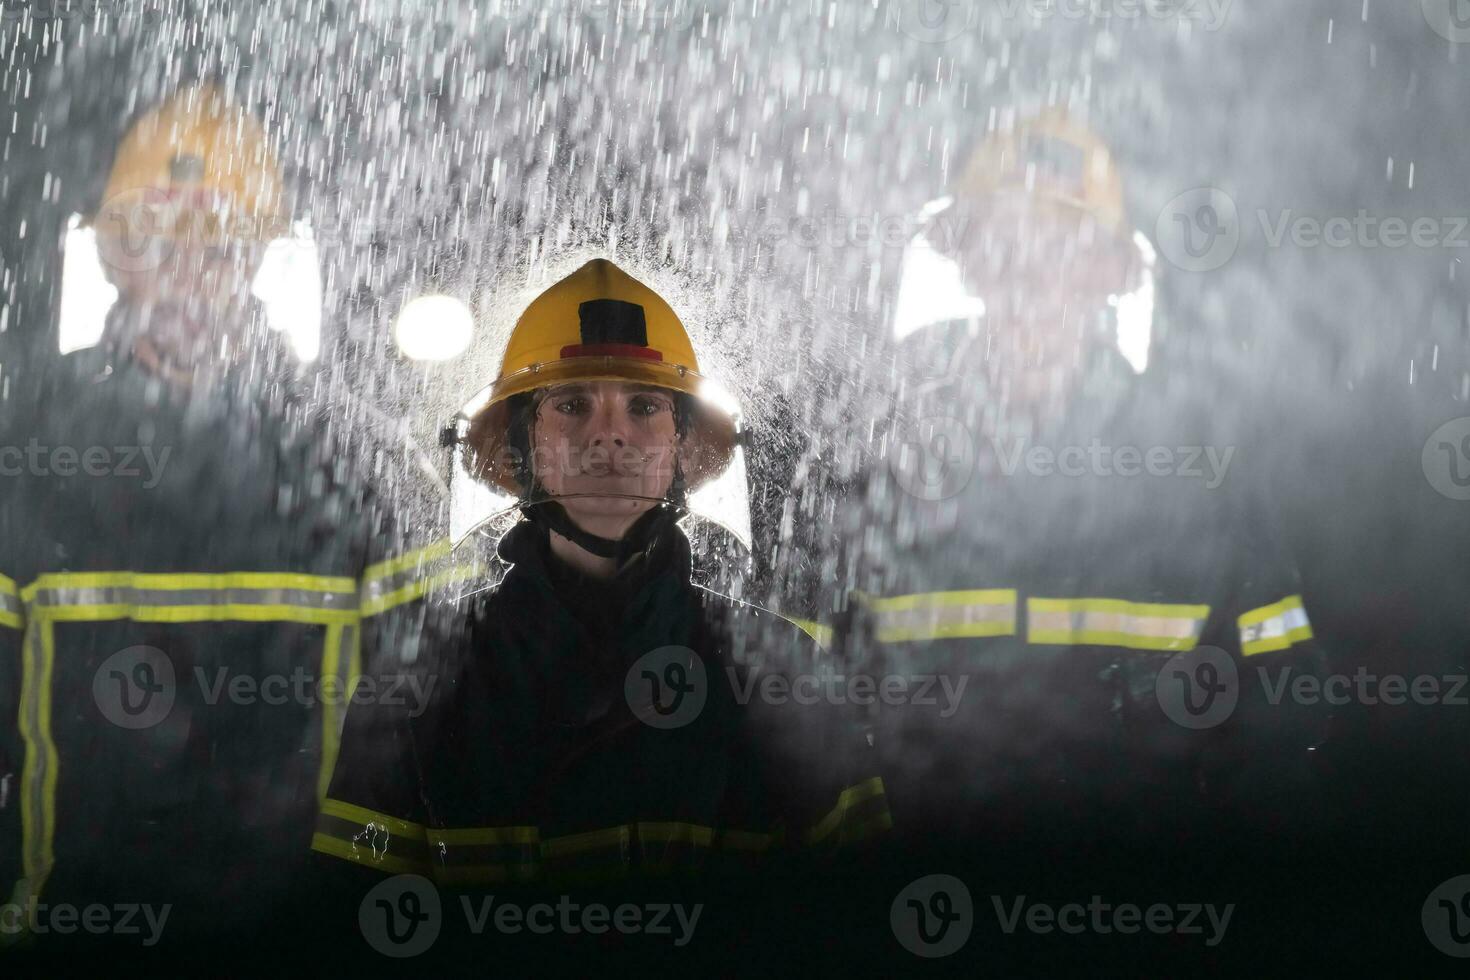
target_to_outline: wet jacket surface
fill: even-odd
[[[171,930],[232,930],[249,921],[289,883],[306,845],[346,705],[331,692],[357,671],[361,581],[376,549],[388,545],[384,516],[330,425],[291,397],[281,373],[259,365],[234,370],[208,389],[187,393],[161,383],[126,357],[98,348],[68,356],[55,370],[39,403],[47,412],[9,420],[7,445],[44,447],[6,486],[5,590],[19,605],[6,625],[7,716],[17,719],[6,740],[3,806],[9,894],[19,903],[171,903]]]
[[[1255,838],[1308,825],[1314,790],[1311,752],[1325,737],[1329,706],[1297,704],[1279,685],[1327,669],[1301,600],[1302,585],[1276,525],[1236,447],[1209,425],[1162,410],[1158,393],[1132,383],[1094,398],[1084,393],[1064,417],[1032,431],[997,431],[985,400],[955,399],[940,416],[967,441],[893,447],[845,502],[846,582],[855,596],[839,652],[879,673],[946,679],[964,695],[929,705],[910,702],[875,708],[873,726],[898,825],[955,845],[1000,848],[1030,839],[1043,849],[1102,841],[1143,847],[1166,836],[1184,843],[1210,837],[1201,815]]]
[[[681,530],[670,525],[610,583],[581,578],[550,555],[545,531],[524,521],[503,539],[499,554],[514,565],[496,588],[458,601],[404,612],[425,622],[410,670],[431,693],[421,704],[355,704],[349,715],[343,750],[313,845],[317,852],[384,873],[418,872],[442,887],[485,887],[517,882],[553,887],[639,880],[672,874],[737,872],[789,855],[825,851],[884,831],[889,825],[885,796],[846,708],[761,695],[768,678],[818,672],[822,655],[804,634],[777,616],[689,585],[689,548]]]

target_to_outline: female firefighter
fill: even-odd
[[[850,735],[855,709],[814,682],[817,652],[802,632],[778,617],[691,585],[689,543],[676,523],[688,494],[725,470],[738,439],[737,416],[702,375],[684,326],[663,298],[607,261],[596,259],[546,290],[520,317],[485,405],[464,426],[465,457],[480,480],[517,495],[524,518],[499,542],[499,555],[512,566],[499,585],[452,604],[423,598],[448,556],[447,545],[398,562],[364,607],[401,606],[397,627],[385,616],[365,639],[371,655],[414,659],[412,690],[428,692],[422,705],[354,695],[339,762],[313,838],[314,851],[387,874],[418,873],[440,886],[458,887],[636,878],[664,872],[710,872],[832,850],[890,825],[881,781],[862,770],[866,742]]]

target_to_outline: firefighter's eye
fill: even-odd
[[[631,399],[629,405],[629,413],[638,417],[650,417],[671,408],[667,400],[648,395],[638,395]]]
[[[557,412],[567,415],[584,415],[589,411],[588,400],[582,396],[569,396],[554,401],[553,406]]]

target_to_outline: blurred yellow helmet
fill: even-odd
[[[739,436],[738,408],[725,389],[703,375],[683,322],[663,298],[610,261],[597,258],[542,292],[521,315],[510,337],[499,374],[484,405],[471,418],[466,440],[473,473],[490,484],[518,495],[526,491],[518,479],[519,462],[510,451],[512,397],[566,382],[619,381],[653,386],[689,395],[690,414],[681,459],[686,487],[691,491],[720,475],[730,463]]]
[[[100,234],[153,234],[172,240],[192,236],[212,245],[226,240],[265,242],[284,234],[283,190],[279,165],[257,120],[216,87],[205,85],[183,89],[134,123],[119,145],[96,221]]]
[[[1107,144],[1093,131],[1072,119],[1064,110],[1051,110],[1018,124],[1014,129],[992,134],[972,156],[956,188],[960,195],[976,201],[1002,195],[1020,195],[1059,211],[1091,216],[1101,227],[1118,236],[1127,236],[1122,180]]]

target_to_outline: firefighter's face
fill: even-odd
[[[97,216],[98,245],[104,271],[126,302],[138,306],[192,308],[205,321],[245,304],[264,252],[257,242],[234,234],[228,223],[228,213],[202,206],[187,209],[160,191],[147,190],[106,202]]]
[[[960,264],[967,286],[985,300],[988,308],[1009,306],[1056,313],[1066,310],[1076,313],[1099,310],[1110,298],[1137,288],[1140,271],[1135,247],[1083,212],[1018,194],[994,199],[965,226]]]
[[[679,446],[672,393],[659,388],[607,381],[565,384],[549,388],[537,399],[533,425],[532,468],[540,484],[551,496],[559,498],[570,517],[584,529],[604,537],[619,538],[638,517],[664,499],[673,482]]]

